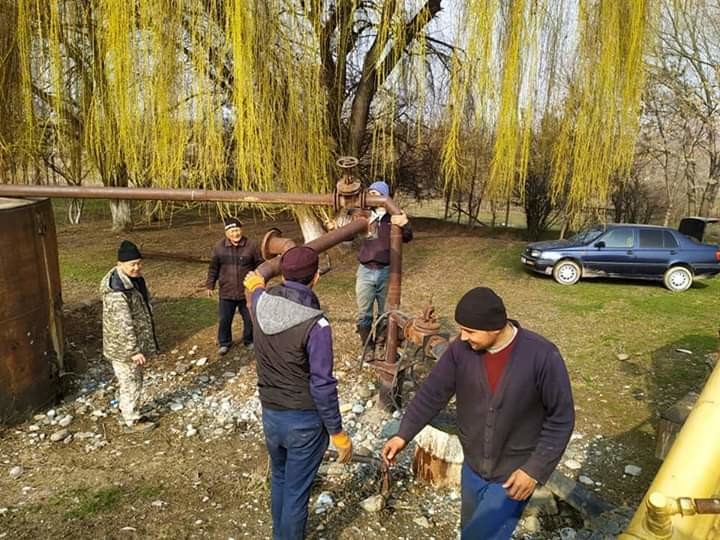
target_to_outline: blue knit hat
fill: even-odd
[[[388,197],[389,195],[389,187],[387,183],[383,181],[376,181],[369,186],[368,190],[375,190],[383,196]]]

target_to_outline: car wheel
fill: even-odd
[[[690,269],[683,266],[673,266],[666,271],[664,275],[663,281],[666,288],[674,292],[681,292],[690,288],[693,282],[693,275]]]
[[[581,276],[581,268],[577,263],[571,260],[563,260],[556,264],[553,269],[553,277],[557,283],[564,285],[572,285],[578,282]]]

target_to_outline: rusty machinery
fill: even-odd
[[[402,385],[407,375],[414,377],[414,366],[439,358],[448,346],[449,334],[442,332],[433,307],[428,304],[420,315],[412,317],[396,309],[388,311],[376,321],[370,334],[364,344],[360,360],[361,366],[366,364],[377,371],[379,380],[389,381],[384,385],[391,392],[384,395],[382,386],[380,396],[383,403],[390,403],[394,409],[400,408]],[[375,348],[370,345],[377,341],[375,337],[384,323],[386,318],[388,329],[397,328],[396,359],[388,358],[388,351],[391,347],[389,338],[385,350],[379,350],[380,354],[376,356]]]
[[[319,194],[209,190],[112,187],[55,186],[41,185],[0,184],[0,196],[13,197],[49,197],[135,200],[193,201],[202,202],[241,202],[257,204],[275,204],[331,206],[337,211],[347,210],[351,221],[306,244],[320,253],[359,234],[368,232],[370,225],[370,209],[383,206],[391,216],[403,212],[391,197],[370,196],[352,172],[359,162],[355,157],[343,157],[338,160],[338,165],[343,172],[332,194]],[[400,304],[402,277],[402,234],[400,226],[392,225],[390,239],[390,271],[387,301],[388,310],[396,315],[388,317],[388,336],[383,358],[374,362],[378,375],[381,402],[390,408],[396,402],[398,374],[398,345],[401,339],[408,339],[399,332],[406,327],[407,318],[396,314]],[[267,259],[258,267],[258,271],[267,279],[279,274],[279,255],[294,245],[291,240],[283,238],[277,229],[272,229],[265,237],[262,243],[263,256]]]

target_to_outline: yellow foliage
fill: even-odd
[[[320,58],[320,27],[334,2],[281,0],[102,0],[78,1],[0,0],[0,13],[10,16],[9,34],[0,40],[3,67],[16,66],[9,77],[4,68],[0,91],[14,106],[0,107],[0,174],[12,175],[11,168],[52,147],[53,152],[89,157],[103,183],[271,191],[326,191],[332,188],[334,146],[328,125],[328,98]],[[562,119],[553,151],[553,193],[572,213],[605,200],[610,177],[626,169],[632,160],[643,77],[642,64],[651,0],[618,1],[578,0],[575,22],[567,29],[577,46],[544,48],[549,33],[557,31],[558,0],[466,0],[458,10],[458,38],[452,60],[446,112],[441,123],[446,136],[440,156],[447,190],[461,187],[467,180],[466,170],[479,148],[493,149],[489,175],[484,184],[485,198],[505,202],[524,181],[537,120],[549,111]],[[372,104],[371,175],[393,176],[398,158],[396,121],[402,100],[410,100],[419,127],[423,117],[428,45],[423,34],[428,21],[418,2],[384,1],[364,10],[376,28],[377,46],[368,52],[368,66],[398,66],[362,73],[375,78],[378,91]],[[541,72],[540,64],[560,63],[571,76],[567,84],[545,82],[557,72]],[[333,39],[348,44],[354,26],[340,23]],[[361,8],[358,0],[348,0],[338,12],[351,17]],[[398,62],[410,49],[416,54],[412,62]],[[345,58],[336,58],[336,71],[345,70]]]
[[[553,195],[557,201],[563,200],[569,212],[574,213],[594,205],[604,206],[612,175],[626,171],[632,162],[635,138],[637,134],[640,99],[644,82],[643,55],[648,38],[648,21],[653,3],[648,0],[609,2],[597,0],[578,0],[577,20],[567,35],[577,37],[577,47],[542,47],[550,33],[558,31],[549,13],[556,15],[557,7],[552,0],[467,0],[459,39],[465,48],[462,66],[453,69],[450,96],[448,134],[443,151],[443,168],[448,185],[463,185],[465,178],[461,175],[463,156],[474,150],[462,135],[480,131],[484,126],[493,125],[493,157],[489,176],[485,183],[485,196],[491,200],[506,201],[518,187],[520,194],[527,171],[531,143],[538,130],[535,119],[560,106],[563,110],[560,132],[553,149]],[[555,72],[539,72],[541,54],[546,65],[561,63],[572,76],[566,85],[546,81],[545,110],[538,112],[538,84],[542,77],[554,76]],[[468,115],[467,102],[471,98],[476,104],[473,116]]]

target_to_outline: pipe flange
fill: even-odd
[[[351,176],[344,176],[337,184],[337,190],[341,196],[346,197],[352,197],[356,195],[361,192],[361,185],[360,181]]]
[[[435,313],[434,307],[432,305],[428,304],[424,309],[421,317],[414,319],[413,323],[416,329],[420,332],[428,334],[428,335],[437,333],[440,327],[440,324]]]
[[[268,260],[276,256],[270,252],[269,248],[269,244],[272,239],[282,236],[282,232],[279,228],[271,228],[264,236],[260,247],[261,255],[264,260]]]

